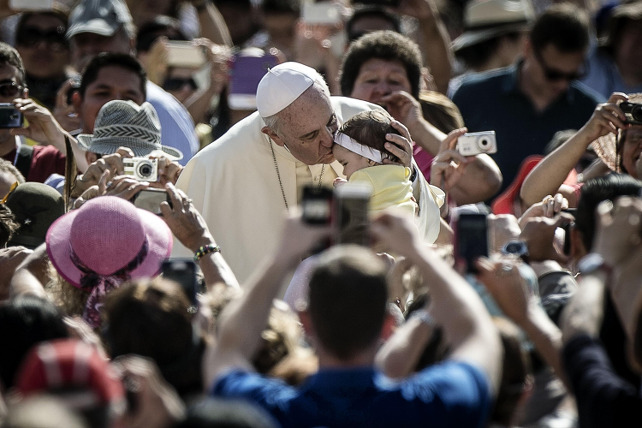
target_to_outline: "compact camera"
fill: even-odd
[[[11,103],[0,103],[0,128],[21,128],[23,125],[23,116],[21,112]]]
[[[133,176],[136,180],[143,181],[154,182],[158,181],[158,159],[152,159],[135,157],[133,158],[124,158],[123,161],[125,175]]]
[[[472,156],[484,153],[491,154],[497,152],[497,147],[495,131],[485,131],[481,132],[467,133],[458,138],[457,146],[458,152],[464,156]]]
[[[638,125],[642,125],[642,104],[633,103],[627,102],[622,102],[619,106],[625,115],[627,123],[632,124]]]

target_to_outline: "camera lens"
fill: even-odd
[[[150,162],[148,161],[144,161],[146,162],[141,162],[138,167],[138,175],[145,178],[151,176],[152,172],[153,172],[153,168]]]
[[[642,122],[642,105],[634,105],[632,109],[631,110],[631,114],[634,120],[638,122]]]
[[[480,146],[485,148],[486,147],[489,145],[489,141],[486,139],[481,139],[479,145],[480,143]]]

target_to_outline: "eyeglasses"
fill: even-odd
[[[24,27],[16,36],[16,46],[32,47],[36,46],[41,42],[43,42],[50,46],[53,51],[60,51],[68,48],[68,43],[65,37],[65,29],[63,26],[59,26],[54,29],[43,31],[35,27]]]
[[[13,81],[4,81],[0,83],[0,96],[4,98],[14,98],[18,97],[23,90],[25,86],[19,85]]]
[[[194,79],[190,77],[191,78],[167,78],[162,86],[164,90],[171,91],[176,91],[183,88],[185,85],[189,85],[192,90],[197,90],[198,87]]]
[[[586,66],[579,70],[571,73],[567,73],[550,67],[545,63],[541,54],[538,50],[534,50],[534,54],[537,60],[542,67],[545,76],[547,80],[551,81],[555,81],[564,80],[571,81],[579,79],[586,75],[587,70]]]

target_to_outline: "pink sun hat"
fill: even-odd
[[[160,272],[161,262],[170,255],[173,243],[171,230],[161,218],[147,211],[137,208],[130,202],[120,198],[111,196],[101,196],[88,201],[80,208],[63,215],[50,226],[46,237],[47,251],[51,262],[64,279],[78,288],[82,288],[83,277],[90,275],[100,277],[123,276],[133,279],[156,276]]]

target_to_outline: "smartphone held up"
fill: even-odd
[[[484,257],[488,256],[488,226],[486,214],[472,213],[460,213],[456,221],[454,230],[455,238],[454,250],[456,266],[462,271],[469,273],[478,273],[475,264],[475,260],[480,257]]]
[[[370,240],[368,232],[369,220],[368,216],[369,210],[369,203],[372,191],[369,185],[357,183],[346,183],[334,189],[325,187],[311,186],[304,186],[301,202],[302,218],[304,222],[313,225],[330,225],[333,230],[332,243],[341,244],[350,244],[368,245]]]

